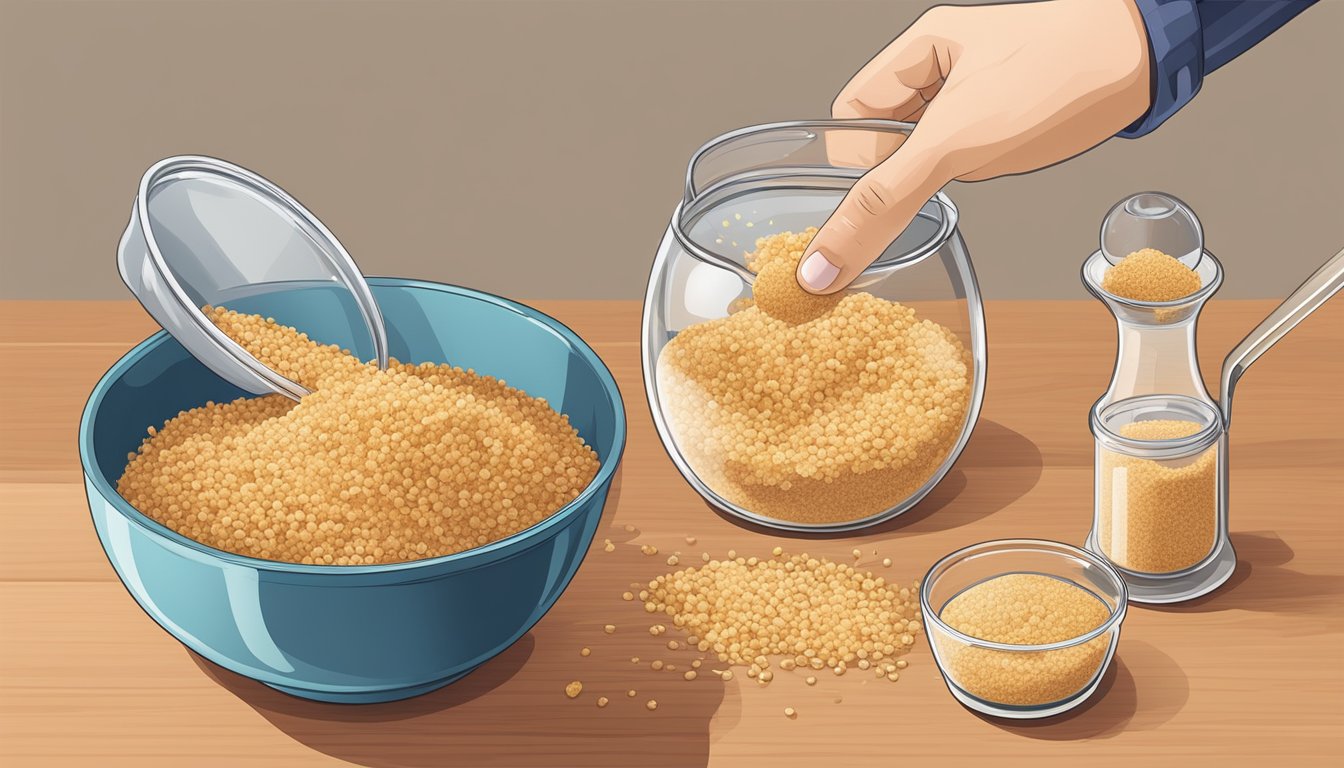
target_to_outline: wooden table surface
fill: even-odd
[[[708,674],[693,682],[648,669],[648,659],[688,661],[649,636],[642,608],[619,597],[629,584],[664,571],[671,551],[767,553],[776,545],[844,559],[858,546],[867,565],[901,582],[919,578],[936,558],[969,543],[1003,537],[1041,537],[1081,543],[1090,524],[1093,456],[1085,413],[1108,382],[1114,349],[1112,320],[1096,302],[991,302],[988,307],[991,359],[984,413],[964,456],[928,499],[898,520],[856,536],[813,539],[749,530],[713,513],[682,480],[662,450],[648,416],[640,378],[636,302],[537,302],[591,341],[621,382],[631,429],[622,469],[593,549],[567,593],[531,633],[458,684],[405,702],[354,707],[300,701],[233,674],[191,654],[151,621],[125,592],[99,548],[88,514],[76,454],[77,417],[94,382],[121,354],[155,328],[137,305],[126,302],[0,302],[0,765],[69,764],[150,766],[251,765],[490,766],[890,765],[976,758],[996,764],[1070,765],[1143,760],[1157,763],[1291,765],[1333,762],[1344,750],[1344,548],[1344,300],[1335,300],[1259,361],[1239,387],[1232,440],[1231,529],[1239,560],[1233,580],[1211,596],[1174,608],[1131,610],[1113,669],[1095,699],[1073,713],[1030,724],[979,718],[956,703],[942,685],[923,637],[896,685],[861,674],[827,676],[813,689],[786,672],[764,689],[740,676],[726,684]],[[1214,381],[1221,357],[1274,303],[1214,300],[1202,320],[1200,345],[1206,377]],[[574,678],[584,681],[584,695],[571,702],[562,690]],[[658,558],[640,554],[643,543],[659,547]],[[593,705],[597,694],[612,698],[606,710]]]

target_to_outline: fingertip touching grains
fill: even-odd
[[[493,378],[446,365],[390,363],[386,371],[266,318],[207,306],[208,319],[272,369],[304,385],[312,392],[296,404],[279,394],[210,404],[179,413],[158,429],[152,428],[118,482],[118,492],[137,509],[182,535],[212,547],[261,559],[310,564],[355,565],[400,562],[455,553],[487,544],[534,525],[577,497],[596,474],[599,461],[565,418],[544,402]]]

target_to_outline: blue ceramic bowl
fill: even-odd
[[[433,559],[376,566],[316,566],[273,562],[227,553],[187,539],[138,512],[116,493],[116,483],[150,425],[159,425],[182,410],[247,394],[212,374],[163,331],[151,337],[118,361],[95,387],[81,418],[79,445],[88,498],[99,540],[123,584],[149,616],[190,649],[233,671],[303,698],[344,702],[388,701],[421,694],[452,682],[514,643],[547,612],[573,577],[593,538],[627,436],[623,406],[614,378],[592,349],[562,324],[526,306],[468,289],[407,280],[374,278],[369,281],[385,317],[391,353],[406,362],[448,362],[499,377],[563,411],[602,461],[594,481],[572,502],[528,530],[480,548]],[[313,338],[359,351],[361,320],[328,289],[311,287],[229,301],[230,308],[265,314],[308,331]]]

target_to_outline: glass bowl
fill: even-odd
[[[921,610],[936,662],[950,692],[960,703],[977,712],[1005,718],[1026,719],[1046,717],[1068,711],[1088,699],[1096,690],[1115,653],[1128,600],[1126,585],[1114,568],[1095,555],[1067,544],[1041,540],[1015,539],[981,543],[956,551],[936,563],[924,578],[920,591]],[[991,642],[964,634],[948,625],[940,616],[949,603],[968,589],[992,579],[1009,574],[1035,574],[1054,578],[1087,591],[1105,606],[1108,616],[1104,622],[1084,634],[1058,642],[1032,645]]]
[[[577,498],[533,527],[476,549],[430,559],[370,566],[303,565],[256,559],[214,549],[181,536],[131,507],[116,491],[116,482],[149,426],[209,400],[226,403],[247,393],[211,372],[165,332],[156,333],[117,362],[93,389],[80,424],[79,447],[89,504],[99,540],[123,584],[148,615],[184,645],[213,662],[285,692],[309,699],[355,703],[404,699],[451,683],[511,645],[542,617],[569,584],[591,543],[626,440],[623,404],[611,374],[592,349],[564,325],[529,307],[468,289],[408,280],[373,278],[368,281],[385,317],[391,354],[405,362],[447,361],[501,378],[563,412],[600,459],[598,474]],[[347,346],[363,329],[363,320],[356,311],[313,313],[311,305],[331,306],[333,286],[237,298],[230,307],[289,323],[294,317],[322,317],[326,325],[303,328],[314,338]]]
[[[847,290],[840,306],[849,308],[845,356],[804,357],[795,344],[774,368],[728,343],[715,346],[713,366],[682,352],[691,345],[714,346],[714,333],[760,338],[741,323],[766,319],[752,303],[758,263],[749,257],[759,238],[821,226],[861,174],[891,153],[909,133],[913,125],[879,120],[789,122],[743,128],[707,143],[689,161],[685,193],[659,246],[646,291],[641,346],[646,395],[659,437],[680,473],[715,508],[755,523],[786,530],[835,531],[859,529],[895,517],[914,506],[945,476],[969,439],[981,405],[985,379],[985,327],[979,291],[967,249],[959,233],[957,207],[941,192],[926,203],[914,221]],[[772,412],[736,395],[780,388],[795,400]],[[869,363],[884,370],[931,372],[930,381],[863,378]],[[890,407],[902,390],[943,392],[908,412]],[[825,397],[814,389],[821,378],[832,375],[854,398]],[[775,338],[814,332],[817,323],[802,322],[788,330],[770,329]],[[802,406],[815,410],[784,426]],[[883,317],[875,328],[852,319]],[[896,326],[901,338],[880,338]],[[867,420],[869,412],[897,415]]]

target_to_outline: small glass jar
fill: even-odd
[[[1088,545],[1122,571],[1136,593],[1134,599],[1149,602],[1172,602],[1192,598],[1191,590],[1207,591],[1227,578],[1234,563],[1212,558],[1227,542],[1226,444],[1220,412],[1208,403],[1183,395],[1150,395],[1129,398],[1094,407],[1089,422],[1096,442],[1094,524]]]
[[[678,469],[697,492],[718,509],[762,525],[791,530],[851,530],[889,519],[911,508],[944,477],[967,442],[980,408],[985,380],[985,329],[980,297],[970,259],[957,227],[958,209],[942,192],[929,200],[912,223],[841,297],[844,319],[788,328],[769,323],[753,303],[758,238],[821,227],[856,180],[898,147],[914,126],[888,120],[790,122],[744,128],[717,138],[698,150],[689,163],[684,200],[677,206],[653,265],[643,308],[642,359],[646,392],[657,432]],[[814,329],[836,343],[809,347]],[[777,347],[766,355],[762,337]]]

